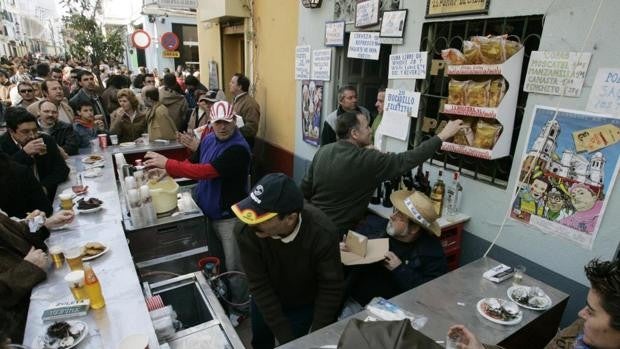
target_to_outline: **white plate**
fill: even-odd
[[[82,257],[82,261],[90,261],[100,257],[101,256],[109,251],[110,247],[108,246],[106,246],[106,247],[103,251],[98,254],[91,256],[86,257]]]
[[[90,209],[80,210],[82,209],[77,209],[78,212],[82,214],[82,213],[86,214],[88,213],[92,213],[100,211],[103,207],[103,205],[100,205],[100,206]]]
[[[87,170],[90,169],[104,167],[105,165],[105,161],[100,161],[90,164],[85,164],[84,168]]]
[[[75,347],[81,343],[87,335],[88,333],[88,326],[85,322],[76,320],[68,320],[70,321],[65,321],[72,326],[79,323],[83,325],[84,328],[83,328],[82,332],[79,337],[76,338],[73,344],[73,345],[66,347],[61,348],[64,349],[70,349]],[[52,348],[47,346],[45,342],[45,338],[47,331],[47,327],[46,327],[44,332],[40,338],[41,342],[41,345],[43,349]]]
[[[105,162],[105,160],[103,156],[98,154],[91,154],[81,159],[82,163],[86,164],[91,165],[101,162]],[[102,158],[99,160],[92,160],[90,157],[92,156],[96,156]]]
[[[481,305],[488,299],[494,299],[492,298],[483,298],[477,303],[476,308],[481,315],[488,320],[492,322],[504,325],[515,325],[521,322],[523,317],[523,315],[522,311],[519,311],[516,318],[508,321],[505,321],[494,318],[488,315],[482,310]],[[509,301],[502,299],[497,299],[502,306],[505,302],[509,302]]]
[[[136,143],[134,142],[123,142],[119,144],[119,147],[126,148],[131,148],[136,146]]]
[[[522,286],[514,285],[516,286],[512,286],[507,290],[507,294],[510,300],[522,307],[528,309],[535,310],[539,311],[548,309],[552,304],[552,302],[549,296],[545,294],[544,298],[546,299],[546,305],[543,307],[534,307],[528,304],[523,304],[519,302],[513,298],[512,293],[517,289],[522,288],[526,289],[528,293],[530,288],[529,286]]]
[[[101,176],[102,172],[102,170],[101,169],[97,167],[92,167],[94,168],[89,168],[89,169],[82,172],[83,176],[87,178],[92,178],[96,177]]]

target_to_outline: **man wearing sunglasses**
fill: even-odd
[[[14,106],[21,107],[26,108],[39,100],[34,96],[34,89],[31,82],[24,81],[18,83],[17,88],[18,93],[22,100]]]

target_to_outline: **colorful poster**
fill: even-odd
[[[512,218],[530,225],[546,233],[568,239],[585,248],[590,249],[596,236],[619,169],[620,144],[611,142],[607,146],[578,151],[583,148],[575,143],[581,141],[580,135],[585,135],[594,130],[614,129],[620,125],[620,120],[604,115],[572,110],[556,109],[548,107],[535,107],[515,193],[516,197],[512,204],[511,213]]]
[[[302,104],[301,108],[302,112],[302,135],[304,141],[314,146],[319,146],[320,128],[322,117],[323,82],[324,81],[302,81]]]

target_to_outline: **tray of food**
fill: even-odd
[[[520,286],[516,285],[511,287],[507,290],[507,294],[509,298],[520,306],[528,309],[535,310],[545,310],[549,308],[552,304],[550,297],[541,289],[537,287]]]
[[[517,304],[514,302],[498,298],[482,298],[477,304],[477,310],[483,317],[492,322],[504,325],[514,325],[520,323],[523,317],[522,312]]]

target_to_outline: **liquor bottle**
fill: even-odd
[[[425,192],[424,189],[423,184],[424,180],[423,165],[418,165],[416,174],[413,179],[413,189],[416,191]]]
[[[393,206],[390,199],[390,196],[392,192],[392,182],[390,181],[387,181],[383,182],[383,187],[382,206],[387,207],[389,207],[388,208]]]
[[[403,184],[406,190],[411,191],[413,190],[414,179],[412,175],[412,171],[410,170],[408,170],[405,174],[402,179]]]
[[[423,179],[422,185],[424,190],[423,191],[426,195],[430,197],[431,191],[430,181],[429,176],[429,171],[426,171],[425,174],[424,181]]]
[[[446,193],[446,207],[447,217],[446,217],[448,221],[453,221],[458,213],[459,204],[460,196],[462,189],[460,182],[460,172],[454,172],[452,184],[447,188]]]
[[[101,286],[95,273],[91,266],[89,262],[84,262],[84,287],[88,296],[90,300],[90,307],[93,309],[99,309],[105,306],[105,301],[102,293]]]
[[[442,173],[441,169],[438,173],[438,178],[432,189],[430,197],[433,203],[434,208],[437,215],[441,218],[443,206],[443,201],[445,193],[445,185],[442,178]]]

